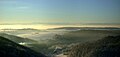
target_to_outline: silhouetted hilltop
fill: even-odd
[[[44,54],[38,53],[28,48],[15,43],[5,38],[0,36],[0,57],[47,57],[43,55]]]
[[[120,36],[109,36],[107,37],[106,37],[97,41],[90,43],[78,44],[74,46],[69,50],[71,50],[68,57],[120,57]]]
[[[116,27],[60,27],[56,28],[53,28],[53,30],[56,29],[57,30],[58,29],[71,30],[120,30],[120,28]]]
[[[0,37],[1,36],[10,40],[16,43],[26,42],[29,43],[34,43],[38,41],[36,41],[31,39],[19,37],[17,36],[11,35],[4,33],[0,33]]]

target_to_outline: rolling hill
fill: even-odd
[[[37,41],[31,39],[19,37],[17,36],[11,35],[4,33],[0,33],[0,36],[4,37],[16,43],[26,42],[27,43],[36,43]]]
[[[18,44],[10,40],[0,36],[0,57],[46,57],[46,56],[40,53],[38,53],[28,48]]]

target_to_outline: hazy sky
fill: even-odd
[[[120,0],[0,0],[0,23],[74,23],[72,24],[77,23],[109,23],[113,24],[116,23],[120,23]]]

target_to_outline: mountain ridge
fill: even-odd
[[[18,44],[12,41],[1,36],[0,37],[0,57],[46,57],[46,56],[40,53],[38,53],[28,48]]]

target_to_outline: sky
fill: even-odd
[[[32,24],[37,23],[48,23],[48,24],[52,23],[57,24],[57,23],[68,24],[74,24],[87,23],[91,23],[95,24],[96,23],[100,23],[105,24],[103,23],[116,24],[120,24],[120,0],[0,0],[0,23],[4,24],[5,23],[34,23]]]

